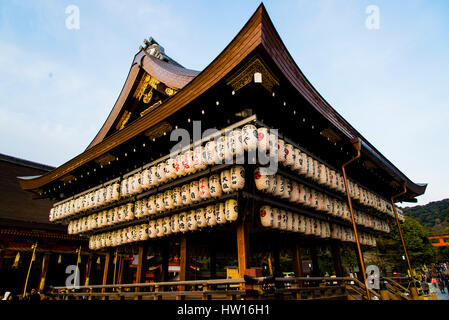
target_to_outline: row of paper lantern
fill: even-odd
[[[350,211],[347,203],[331,197],[325,194],[291,180],[280,175],[268,175],[264,174],[263,168],[256,168],[254,173],[255,185],[258,190],[275,196],[290,202],[297,203],[314,209],[346,220],[351,221]],[[353,210],[356,223],[380,231],[389,232],[389,227],[387,222],[360,211],[358,210]]]
[[[218,137],[217,141],[209,141],[203,146],[198,146],[179,155],[174,158],[170,158],[127,177],[122,179],[121,183],[114,183],[91,192],[74,198],[56,206],[50,213],[50,220],[60,219],[73,214],[95,208],[127,196],[137,194],[143,191],[163,184],[173,179],[205,169],[209,165],[220,163],[224,160],[247,151],[256,150],[277,154],[277,160],[294,171],[330,188],[345,193],[343,176],[312,157],[280,139],[264,127],[257,128],[253,125],[247,125],[240,129],[234,129],[227,135]],[[352,182],[348,179],[348,185],[351,196],[363,204],[377,208],[381,212],[392,214],[391,205],[383,199]]]
[[[89,249],[96,250],[106,247],[112,247],[133,242],[163,237],[172,234],[183,232],[194,231],[200,228],[211,227],[221,224],[236,221],[238,217],[238,202],[234,199],[228,199],[227,201],[218,203],[204,207],[161,218],[151,220],[147,223],[139,224],[121,229],[94,235],[89,238]]]
[[[331,238],[349,242],[355,242],[355,236],[352,228],[305,216],[295,213],[265,205],[260,208],[259,212],[261,225],[265,227],[300,233],[307,235],[313,235],[322,238]],[[375,237],[368,233],[364,232],[359,232],[359,240],[362,245],[376,246]]]
[[[243,188],[245,183],[245,172],[243,166],[235,166],[228,170],[224,170],[219,174],[214,174],[209,177],[204,177],[197,181],[193,181],[184,185],[158,194],[152,195],[147,198],[139,200],[134,203],[129,203],[77,219],[69,221],[68,230],[69,234],[86,232],[94,229],[112,225],[118,223],[131,220],[158,213],[188,205],[201,201],[219,197],[223,195]]]
[[[278,158],[279,162],[288,167],[295,172],[331,189],[341,193],[346,194],[346,190],[343,175],[303,152],[280,139],[278,141],[278,149],[279,147]],[[386,200],[372,192],[360,186],[349,178],[348,181],[348,187],[351,198],[366,206],[374,208],[381,212],[391,215],[393,215],[393,210],[391,204]]]
[[[119,198],[137,194],[143,191],[163,184],[174,179],[206,169],[208,165],[213,165],[223,163],[223,161],[242,154],[246,151],[254,149],[257,145],[257,128],[253,125],[246,125],[241,129],[239,128],[229,131],[227,135],[219,137],[215,140],[207,142],[204,146],[199,145],[192,150],[188,150],[183,153],[140,171],[123,179],[120,184],[114,183],[109,193],[106,189],[109,187],[100,187],[96,190],[85,194],[74,196],[74,199],[66,200],[66,202],[57,205],[51,210],[50,217],[51,221],[62,218],[83,211],[98,207],[113,201],[119,200]]]

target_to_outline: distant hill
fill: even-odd
[[[405,207],[403,210],[404,214],[413,218],[417,220],[428,230],[430,234],[449,234],[449,199],[444,199],[444,200],[433,202],[428,203],[427,205],[411,207]]]

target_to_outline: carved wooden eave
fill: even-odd
[[[35,190],[53,181],[79,167],[96,159],[105,153],[138,135],[143,134],[161,122],[199,97],[210,88],[220,81],[229,79],[247,62],[256,55],[263,56],[266,64],[270,59],[270,66],[276,67],[282,75],[292,86],[295,90],[305,98],[312,107],[326,119],[335,132],[329,135],[330,138],[340,138],[348,141],[358,137],[363,143],[362,153],[380,168],[386,171],[393,180],[399,183],[405,182],[410,197],[423,194],[427,185],[414,183],[394,166],[336,111],[329,104],[315,89],[306,78],[294,61],[273,25],[262,3],[243,28],[224,50],[200,73],[194,75],[191,71],[175,65],[169,66],[162,61],[147,55],[142,49],[135,57],[134,62],[122,91],[111,113],[100,131],[90,145],[83,153],[47,174],[33,179],[23,179],[19,180],[23,190]],[[141,79],[143,70],[148,74],[169,87],[179,91],[164,102],[156,105],[143,113],[141,117],[107,138],[104,137],[118,117],[121,107],[133,88],[137,87],[137,81]],[[262,81],[269,79],[270,72],[262,69]],[[239,82],[245,83],[248,79]]]
[[[256,74],[259,74],[260,79],[259,80],[263,87],[270,92],[272,92],[274,86],[279,86],[279,80],[263,61],[261,57],[255,56],[246,64],[234,74],[228,78],[226,84],[231,86],[235,92],[239,90],[250,83],[254,82]]]

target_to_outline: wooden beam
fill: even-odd
[[[248,228],[245,219],[239,219],[236,224],[237,242],[238,265],[239,271],[239,275],[242,279],[246,272],[247,268],[249,268],[249,239]]]
[[[42,264],[41,274],[40,276],[39,289],[37,290],[41,291],[44,289],[45,285],[46,276],[48,268],[48,266],[50,258],[50,253],[45,253],[43,257]]]
[[[334,267],[335,273],[337,277],[343,277],[344,275],[344,270],[342,264],[340,249],[340,245],[337,241],[332,241],[330,246]]]

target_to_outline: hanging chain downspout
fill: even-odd
[[[407,193],[407,190],[405,182],[403,185],[404,190],[400,193],[391,197],[391,202],[393,209],[397,226],[398,228],[402,243],[409,270],[412,281],[415,288],[416,288],[416,285],[414,280],[413,279],[413,274],[409,258],[406,247],[405,242],[400,224],[397,213],[396,207],[394,202],[395,198],[397,198]]]
[[[361,272],[363,276],[366,294],[368,300],[371,300],[369,289],[367,285],[367,281],[364,262],[359,240],[358,236],[357,227],[355,222],[351,199],[345,169],[345,167],[356,160],[361,157],[361,142],[359,138],[350,140],[357,152],[357,155],[352,159],[342,165],[342,169],[345,187],[347,198],[349,208],[351,216],[352,223],[355,235],[356,242],[361,269]]]

